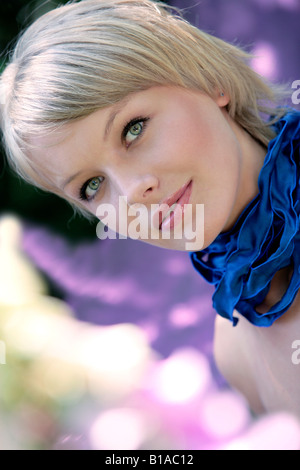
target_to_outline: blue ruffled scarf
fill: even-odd
[[[300,112],[294,111],[288,113],[274,125],[277,136],[270,141],[266,157],[258,179],[259,193],[245,208],[231,230],[220,234],[211,245],[202,251],[191,253],[191,260],[196,270],[210,283],[215,284],[215,292],[213,296],[213,306],[220,315],[232,321],[235,327],[238,320],[233,315],[235,309],[253,324],[259,326],[269,326],[289,309],[300,287],[300,143]],[[254,309],[265,300],[272,278],[277,271],[288,266],[293,266],[293,274],[288,287],[281,300],[271,307],[267,313],[259,313]]]

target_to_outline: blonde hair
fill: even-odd
[[[250,56],[242,50],[202,31],[188,23],[175,11],[166,5],[150,0],[82,0],[78,2],[73,1],[47,13],[34,22],[20,37],[0,80],[1,123],[3,141],[10,164],[24,179],[44,189],[48,189],[47,182],[32,166],[29,155],[29,137],[55,130],[67,123],[118,102],[131,93],[147,89],[156,85],[172,85],[199,90],[212,96],[217,88],[230,96],[228,111],[231,117],[257,140],[266,145],[273,136],[270,124],[263,121],[261,112],[274,116],[272,123],[283,114],[283,110],[269,104],[276,103],[281,96],[280,90],[270,86],[247,65]]]

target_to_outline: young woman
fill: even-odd
[[[192,233],[194,237],[191,258],[196,269],[210,282],[215,283],[214,305],[219,315],[216,320],[215,353],[217,364],[228,381],[246,395],[254,411],[287,410],[300,415],[300,367],[292,360],[294,342],[300,338],[300,237],[299,168],[300,112],[278,106],[282,97],[281,90],[266,84],[247,64],[248,54],[235,47],[198,30],[160,4],[149,0],[81,0],[53,10],[38,19],[20,38],[0,81],[1,124],[6,151],[12,167],[29,182],[59,195],[86,214],[98,216],[113,230],[129,236],[138,214],[142,240],[163,248],[179,250],[189,249]],[[105,211],[114,207],[116,217],[104,218]],[[204,207],[204,218],[198,218],[200,207]]]

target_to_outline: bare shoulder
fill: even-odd
[[[216,364],[220,372],[231,386],[241,392],[247,399],[252,410],[256,413],[264,412],[264,408],[259,396],[254,377],[252,372],[250,346],[247,347],[244,336],[244,319],[240,319],[238,325],[235,327],[227,320],[217,314],[215,322],[214,345],[214,355]],[[240,317],[236,311],[235,316]]]
[[[234,327],[229,321],[218,316],[216,319],[214,349],[216,363],[220,371],[228,382],[246,396],[253,411],[257,413],[264,411],[277,411],[282,410],[289,411],[300,416],[300,364],[293,360],[294,350],[292,345],[300,344],[300,291],[290,309],[270,327],[266,328],[255,327],[237,313],[234,314],[239,318],[238,326]]]

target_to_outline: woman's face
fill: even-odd
[[[115,105],[99,110],[84,118],[66,125],[63,129],[45,137],[37,137],[31,141],[37,148],[32,157],[40,172],[64,195],[97,216],[114,231],[140,239],[154,245],[170,249],[196,251],[210,244],[220,232],[229,229],[240,212],[242,189],[241,172],[243,156],[242,146],[234,125],[225,108],[228,98],[219,94],[214,99],[197,91],[169,86],[159,86],[133,94]],[[168,214],[165,204],[174,205],[175,210]]]

